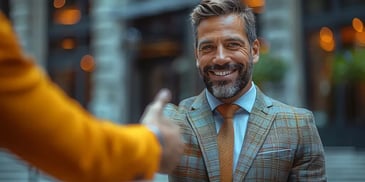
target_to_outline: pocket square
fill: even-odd
[[[293,149],[281,149],[277,150],[273,150],[260,152],[259,151],[258,155],[270,154],[272,153],[285,152],[289,152]]]

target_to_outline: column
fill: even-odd
[[[20,0],[10,0],[10,16],[13,22],[15,31],[16,31],[20,40],[24,50],[29,54],[34,57],[37,62],[42,66],[46,65],[46,60],[47,32],[47,0],[26,0],[28,1]]]
[[[271,93],[276,98],[289,104],[297,106],[303,106],[304,102],[305,94],[304,90],[303,67],[302,45],[301,18],[300,0],[291,1],[285,0],[267,0],[265,10],[261,17],[262,35],[270,43],[270,54],[271,54],[284,60],[288,64],[288,68],[284,82],[284,87],[280,87],[280,89],[273,89],[275,93]]]
[[[92,99],[89,106],[90,111],[98,117],[108,119],[116,122],[123,123],[129,122],[128,119],[129,115],[128,98],[128,93],[129,87],[128,81],[133,78],[132,76],[127,73],[128,69],[128,65],[122,48],[123,32],[123,26],[119,20],[114,15],[115,10],[121,10],[124,6],[126,1],[116,0],[93,0],[91,15],[91,32],[92,38],[91,47],[96,63],[96,69],[93,74],[92,83],[93,81]]]

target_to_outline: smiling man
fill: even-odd
[[[258,62],[259,44],[257,39],[252,42],[252,47],[244,31],[242,31],[243,23],[240,18],[240,17],[234,14],[229,14],[227,15],[217,16],[205,20],[200,23],[197,33],[197,44],[196,53],[197,65],[206,85],[207,89],[211,93],[217,98],[224,100],[225,103],[230,103],[236,100],[250,89],[251,87],[253,63]]]
[[[165,114],[177,122],[181,127],[186,147],[180,163],[169,177],[169,181],[292,181],[326,181],[324,150],[311,112],[305,109],[292,107],[264,95],[252,80],[252,75],[254,64],[259,61],[259,42],[256,37],[255,20],[252,11],[244,6],[239,0],[202,0],[200,4],[192,11],[191,18],[195,36],[195,55],[197,68],[207,87],[198,95],[181,101],[178,106],[170,104],[165,109]]]

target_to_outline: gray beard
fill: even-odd
[[[239,86],[240,85],[236,82],[227,84],[221,85],[222,84],[217,85],[214,85],[209,89],[215,97],[221,99],[226,99],[234,97],[241,89]]]
[[[228,99],[233,97],[237,95],[242,89],[246,87],[250,79],[252,72],[253,66],[253,62],[248,63],[248,68],[245,69],[243,68],[239,70],[239,75],[237,79],[232,82],[223,81],[216,83],[211,82],[208,76],[204,72],[204,71],[199,69],[200,73],[201,78],[202,77],[206,87],[209,92],[218,99]]]

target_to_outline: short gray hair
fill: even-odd
[[[210,17],[225,15],[232,14],[236,14],[240,16],[242,21],[245,25],[245,29],[248,39],[250,46],[257,38],[256,32],[255,17],[251,9],[249,8],[239,0],[202,0],[199,5],[194,8],[191,14],[191,21],[195,37],[195,41],[197,44],[197,28],[201,22],[201,21]]]

